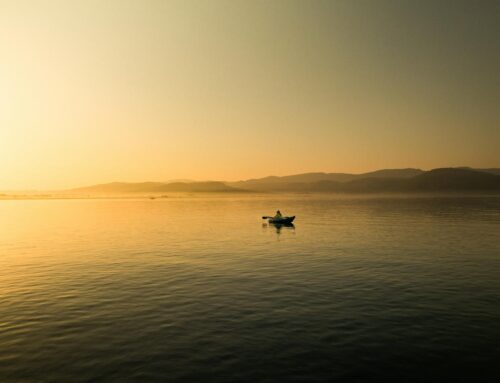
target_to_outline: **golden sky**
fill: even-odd
[[[486,167],[500,166],[500,107],[499,3],[494,1],[253,1],[54,0],[48,1],[0,0],[0,189],[52,189],[115,181],[162,181],[175,178],[230,180],[316,171],[363,172],[380,168],[461,166]]]

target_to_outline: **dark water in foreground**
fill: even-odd
[[[500,357],[500,198],[343,198],[308,196],[177,198],[161,200],[102,200],[0,201],[0,382],[181,382],[376,381],[380,379],[399,381],[498,381]],[[277,210],[298,216],[295,228],[263,227],[260,216]]]

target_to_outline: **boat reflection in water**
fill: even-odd
[[[289,230],[294,232],[295,230],[295,225],[292,223],[263,223],[262,227],[266,229],[269,227],[273,228],[276,230],[276,234],[278,234],[278,236],[281,234],[282,230]]]

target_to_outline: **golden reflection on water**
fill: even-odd
[[[0,201],[0,345],[0,381],[42,381],[48,370],[53,371],[58,381],[72,381],[77,376],[88,382],[104,377],[122,380],[132,376],[138,379],[147,371],[160,382],[167,374],[185,378],[194,369],[206,372],[216,366],[217,372],[236,377],[238,372],[248,368],[249,361],[234,349],[249,349],[252,355],[269,354],[280,348],[280,360],[293,369],[296,350],[321,350],[313,359],[324,371],[335,367],[330,360],[338,358],[347,369],[359,369],[359,359],[348,355],[365,355],[362,365],[378,364],[379,352],[364,352],[360,345],[386,345],[388,339],[398,339],[403,346],[422,349],[423,355],[436,354],[435,337],[446,347],[443,356],[461,349],[464,364],[469,361],[462,345],[488,351],[478,356],[487,358],[499,331],[495,323],[497,293],[500,289],[498,259],[500,203],[498,198],[339,198],[331,196],[271,195],[259,196],[178,198],[174,199],[43,200]],[[295,226],[271,226],[260,218],[279,209],[286,215],[297,215]],[[237,367],[230,368],[224,362],[230,355]],[[207,365],[195,356],[211,359]],[[389,363],[391,371],[402,366]],[[393,360],[392,349],[384,352]]]

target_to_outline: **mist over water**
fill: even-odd
[[[404,382],[438,380],[470,381],[485,374],[494,381],[500,349],[500,197],[344,197],[309,195],[240,195],[150,199],[0,201],[0,382],[195,381],[212,382],[331,381],[371,381],[394,378]],[[271,215],[279,208],[284,215],[297,215],[295,226],[278,228],[261,221],[261,215]]]

